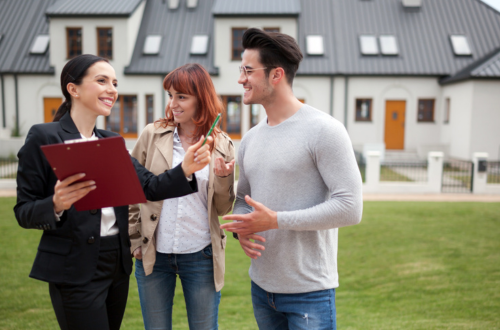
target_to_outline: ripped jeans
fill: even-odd
[[[284,330],[288,329],[295,330],[309,329],[322,330],[336,330],[335,289],[331,289],[297,294],[287,294],[271,293],[264,290],[257,285],[252,280],[251,287],[254,315],[260,330]]]

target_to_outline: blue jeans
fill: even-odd
[[[176,283],[176,276],[179,275],[184,293],[189,327],[191,330],[198,329],[218,329],[218,308],[221,296],[221,292],[216,292],[214,284],[212,246],[210,245],[198,252],[187,254],[170,254],[156,253],[156,261],[151,275],[145,276],[142,260],[137,260],[135,274],[137,281],[145,329],[172,329],[172,309]]]
[[[254,315],[260,330],[310,329],[321,330],[336,330],[335,289],[331,289],[295,294],[285,294],[271,293],[264,290],[257,285],[252,281],[251,287]]]

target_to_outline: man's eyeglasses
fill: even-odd
[[[247,68],[244,66],[239,66],[239,71],[241,76],[242,72],[247,79],[249,74],[256,70],[260,70],[267,69],[267,67],[259,68]]]

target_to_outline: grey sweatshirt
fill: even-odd
[[[362,214],[362,183],[350,139],[343,125],[332,117],[308,105],[304,105],[297,113],[278,125],[269,127],[266,119],[248,132],[241,141],[238,159],[240,170],[234,214],[250,213],[253,209],[243,200],[246,194],[278,213],[278,229],[257,233],[266,238],[265,249],[257,260],[252,260],[249,275],[256,284],[268,292],[279,293],[302,293],[334,288],[338,287],[337,257],[338,235],[338,228],[360,223]]]

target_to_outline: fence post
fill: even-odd
[[[428,183],[430,192],[435,193],[440,193],[441,191],[443,171],[443,161],[444,153],[437,151],[433,151],[428,153]]]
[[[473,168],[473,172],[472,193],[486,193],[487,177],[487,172],[482,170],[479,165],[479,161],[486,161],[488,158],[488,153],[481,152],[477,152],[472,154]]]
[[[367,155],[366,170],[366,185],[372,188],[372,189],[377,187],[380,181],[380,151],[368,151],[366,155]]]

